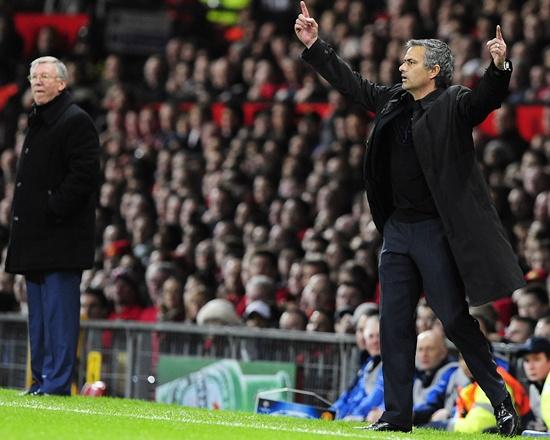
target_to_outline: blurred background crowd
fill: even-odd
[[[362,160],[372,115],[346,102],[299,59],[303,48],[292,31],[299,4],[293,1],[264,1],[218,2],[214,9],[203,1],[165,0],[148,9],[151,2],[139,1],[54,1],[38,1],[0,2],[0,170],[0,247],[5,251],[9,236],[11,203],[16,167],[32,102],[27,78],[29,62],[40,55],[55,55],[65,62],[70,73],[69,86],[75,100],[92,115],[101,136],[102,180],[98,202],[95,268],[84,273],[81,289],[82,317],[92,319],[213,323],[312,331],[354,333],[358,318],[357,306],[365,302],[375,309],[380,295],[377,278],[377,258],[382,239],[374,226],[362,188]],[[454,83],[473,87],[491,60],[485,45],[500,22],[514,68],[508,101],[474,134],[478,156],[496,206],[529,283],[510,298],[473,310],[493,341],[525,342],[534,332],[550,337],[548,301],[550,254],[550,0],[461,1],[445,0],[308,0],[308,8],[319,23],[321,36],[364,77],[383,84],[396,84],[404,41],[411,38],[434,37],[447,41],[456,57]],[[20,15],[36,12],[68,13],[88,17],[72,34],[53,24],[36,27],[33,35],[25,34]],[[1,271],[0,276],[0,311],[26,312],[24,281]],[[418,332],[439,326],[428,306],[421,302],[418,314]],[[152,35],[146,42],[132,34],[132,26]],[[142,19],[144,14],[161,23],[152,31]]]
[[[376,266],[381,243],[363,192],[362,170],[365,141],[374,115],[345,101],[299,59],[303,48],[292,31],[299,3],[291,0],[166,0],[154,2],[143,0],[22,0],[0,2],[0,243],[3,262],[9,237],[11,203],[18,157],[23,144],[32,100],[27,79],[29,62],[42,55],[55,55],[67,64],[72,97],[93,117],[101,137],[102,182],[98,196],[95,268],[84,273],[81,286],[82,319],[231,325],[316,332],[355,333],[360,356],[358,378],[333,406],[340,418],[378,420],[383,403],[377,311],[380,295]],[[456,58],[453,83],[474,87],[491,60],[485,45],[500,23],[514,69],[507,102],[474,131],[477,155],[497,209],[523,269],[527,285],[508,298],[470,310],[491,342],[521,344],[518,365],[497,358],[498,365],[517,376],[527,388],[504,376],[527,427],[543,431],[550,422],[550,405],[541,411],[542,386],[550,370],[550,34],[550,0],[308,0],[309,13],[318,20],[321,35],[362,76],[384,85],[399,82],[398,68],[406,40],[413,38],[440,38],[449,44]],[[478,396],[467,367],[448,352],[441,326],[423,299],[417,307],[417,369],[415,377],[415,423],[458,430],[487,429],[466,416],[473,405],[457,389]],[[24,278],[0,272],[0,312],[27,313]],[[444,395],[434,395],[434,389],[455,390]],[[464,421],[450,420],[457,411]]]

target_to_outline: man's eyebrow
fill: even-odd
[[[403,62],[412,62],[417,61],[413,58],[408,57],[410,58],[403,58]]]

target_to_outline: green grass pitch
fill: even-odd
[[[321,421],[223,411],[212,411],[134,400],[108,398],[44,396],[40,397],[19,396],[16,390],[0,389],[0,440],[68,439],[121,440],[155,439],[164,440],[204,440],[208,439],[225,440],[315,440],[350,439],[416,439],[420,440],[453,439],[495,439],[501,437],[486,434],[482,435],[455,434],[419,429],[415,429],[412,434],[390,433],[374,433],[356,429],[361,423]]]

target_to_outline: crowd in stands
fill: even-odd
[[[300,60],[303,47],[287,26],[256,18],[245,9],[241,12],[239,37],[221,41],[175,34],[166,43],[164,51],[137,60],[118,53],[102,53],[83,38],[70,47],[48,26],[39,32],[33,52],[26,55],[12,21],[12,11],[0,15],[0,86],[18,84],[18,92],[5,102],[0,122],[0,244],[4,257],[9,235],[10,209],[15,173],[32,102],[29,85],[25,81],[30,60],[42,55],[56,55],[66,63],[69,71],[69,87],[75,100],[93,116],[100,134],[103,179],[98,198],[96,263],[82,278],[82,317],[89,319],[184,322],[188,323],[242,325],[309,331],[354,333],[359,323],[356,308],[366,302],[371,315],[380,299],[376,263],[382,240],[374,225],[362,189],[362,160],[372,115],[344,100]],[[308,0],[308,8],[319,23],[320,35],[365,78],[384,84],[397,83],[404,42],[412,38],[434,37],[447,41],[456,57],[453,83],[473,87],[491,60],[484,43],[493,37],[496,24],[500,23],[514,67],[509,98],[494,115],[495,135],[475,131],[476,151],[497,209],[529,283],[510,298],[471,310],[491,341],[525,343],[534,335],[550,338],[550,53],[550,0],[461,1],[445,0]],[[25,313],[25,286],[20,276],[0,272],[0,311]],[[541,128],[528,140],[520,134],[516,116],[517,105],[543,105]],[[419,333],[441,330],[427,303],[420,301],[417,324]],[[377,371],[378,353],[369,351],[359,372]],[[316,111],[315,103],[324,103],[322,112]]]

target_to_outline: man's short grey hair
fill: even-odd
[[[57,75],[61,80],[66,81],[68,80],[68,75],[67,68],[64,63],[55,57],[51,56],[44,56],[36,59],[31,62],[30,68],[31,75],[35,67],[39,64],[50,63],[55,65],[57,73]]]
[[[454,67],[454,58],[448,45],[443,41],[435,39],[412,39],[406,42],[406,49],[416,46],[421,46],[425,48],[425,56],[424,63],[427,68],[432,68],[439,64],[440,67],[440,71],[435,79],[437,87],[446,88],[451,84]]]

